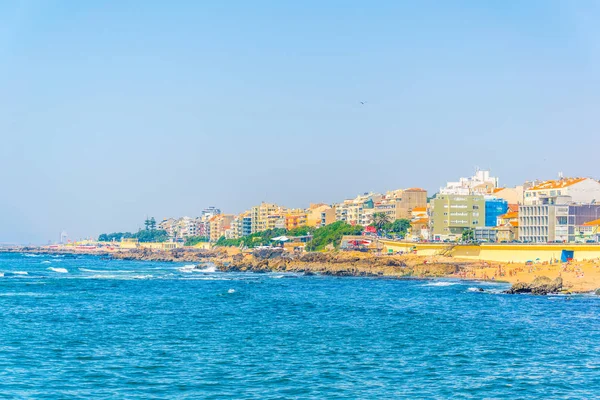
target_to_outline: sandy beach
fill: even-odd
[[[521,282],[531,283],[535,278],[543,276],[553,279],[560,277],[563,279],[563,285],[565,289],[573,292],[589,292],[597,290],[600,286],[600,259],[566,263],[549,264],[545,263],[527,265],[521,264],[488,263],[488,266],[466,266],[458,273],[453,276],[465,279],[492,280],[505,281],[513,284]]]

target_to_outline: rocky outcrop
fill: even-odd
[[[115,259],[148,261],[169,262],[188,262],[193,263],[210,261],[215,258],[225,256],[222,252],[213,250],[195,249],[181,249],[181,248],[168,251],[163,251],[148,249],[135,249],[127,251],[121,251],[111,254],[110,256]]]
[[[599,288],[595,291],[595,295],[600,296],[600,288]]]
[[[515,284],[505,293],[512,294],[517,294],[528,293],[538,295],[544,295],[561,292],[563,285],[563,281],[561,277],[557,277],[557,278],[553,280],[547,277],[543,276],[535,279],[531,283],[527,283],[521,282]]]
[[[219,270],[226,271],[272,272],[294,272],[309,275],[319,274],[333,276],[380,277],[417,277],[421,278],[446,276],[454,274],[459,271],[464,262],[451,259],[428,261],[426,257],[406,256],[375,255],[356,252],[322,252],[295,254],[273,252],[267,249],[248,254],[224,258],[217,258],[212,260]]]

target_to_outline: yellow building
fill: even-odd
[[[311,204],[307,212],[307,225],[311,227],[320,227],[328,225],[336,221],[336,210],[328,205],[322,203],[318,204]]]
[[[300,227],[307,226],[307,213],[302,210],[291,210],[290,212],[286,213],[285,218],[285,228],[288,230],[294,229]]]
[[[287,210],[286,208],[270,203],[263,202],[260,205],[252,207],[250,211],[251,221],[251,233],[254,233],[264,231],[268,229],[273,229],[278,226],[285,227],[285,222],[284,215]]]
[[[210,236],[209,238],[211,242],[216,242],[220,238],[225,235],[226,230],[230,229],[235,216],[230,214],[219,214],[210,218],[209,222],[210,226]]]

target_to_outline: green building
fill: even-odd
[[[485,226],[485,200],[483,195],[472,195],[438,194],[435,198],[431,200],[431,231],[433,240],[456,240],[461,238],[463,231]]]

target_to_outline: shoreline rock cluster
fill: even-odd
[[[563,290],[563,281],[560,276],[553,280],[545,276],[541,276],[528,283],[522,282],[516,283],[505,293],[512,294],[521,294],[525,293],[537,295],[557,294]]]

